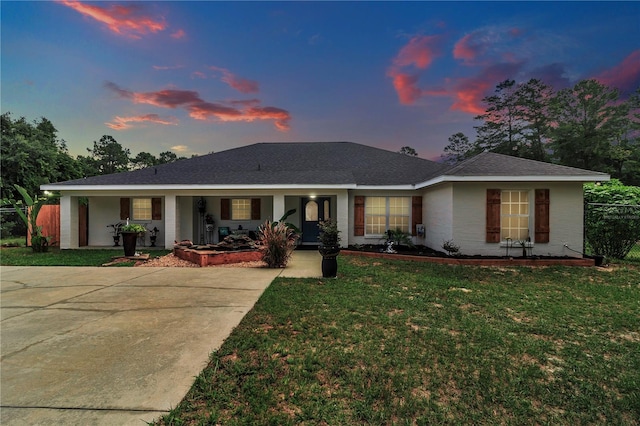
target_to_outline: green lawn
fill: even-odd
[[[619,263],[612,269],[555,267],[535,269],[449,266],[341,256],[338,279],[277,279],[216,353],[212,354],[209,366],[200,374],[183,402],[159,422],[167,425],[200,424],[250,425],[457,424],[640,424],[640,267]]]
[[[4,247],[0,249],[0,265],[7,266],[100,266],[105,263],[110,262],[114,256],[122,256],[124,253],[122,246],[118,249],[103,249],[61,250],[55,247],[50,247],[48,253],[34,253],[32,249],[27,247],[14,247],[6,248]],[[148,252],[151,257],[162,256],[170,252],[166,250],[161,250],[145,251],[143,246],[139,251]],[[132,266],[136,262],[132,261],[119,264],[117,266]]]

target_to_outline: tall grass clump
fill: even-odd
[[[260,226],[258,236],[263,248],[263,253],[262,260],[271,268],[278,268],[286,266],[297,241],[298,235],[295,231],[282,221],[273,223],[267,219],[264,224]]]

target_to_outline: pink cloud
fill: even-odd
[[[392,79],[392,83],[397,94],[401,104],[409,105],[415,103],[418,99],[424,95],[424,91],[418,87],[419,74],[415,73],[409,73],[408,69],[412,70],[416,69],[423,70],[429,67],[433,61],[439,54],[439,45],[441,42],[441,36],[415,36],[404,46],[400,50],[394,59],[392,65],[387,72],[387,76]]]
[[[186,37],[186,34],[184,30],[182,29],[180,29],[170,34],[171,37],[175,39],[182,39]]]
[[[72,9],[105,25],[111,31],[117,34],[131,38],[138,39],[143,35],[150,33],[154,33],[165,30],[167,26],[162,18],[157,19],[141,14],[142,8],[138,6],[126,6],[114,4],[106,8],[96,5],[83,3],[79,1],[67,0],[59,0],[60,3]]]
[[[416,102],[422,95],[422,91],[418,86],[418,76],[399,73],[394,74],[396,75],[392,75],[394,89],[395,89],[401,104],[410,105]]]
[[[453,55],[455,59],[461,59],[465,61],[465,62],[469,62],[476,58],[478,51],[477,46],[472,45],[472,34],[467,34],[454,45]]]
[[[124,117],[118,116],[114,117],[113,121],[105,124],[109,127],[115,130],[124,130],[134,127],[130,123],[138,123],[149,122],[157,124],[170,125],[178,125],[178,120],[174,117],[169,117],[163,118],[156,114],[145,114],[147,115],[135,116]]]
[[[628,94],[637,89],[640,85],[640,49],[634,51],[630,54],[619,64],[609,69],[602,72],[595,77],[596,80],[605,85],[619,89],[624,94]]]
[[[210,69],[214,71],[220,72],[222,76],[221,80],[226,83],[231,87],[237,90],[242,93],[255,93],[259,92],[259,86],[258,82],[239,77],[231,72],[227,69],[215,66],[211,66]]]
[[[207,75],[204,73],[199,71],[195,71],[191,73],[191,78],[207,79]]]
[[[441,36],[415,36],[403,47],[401,49],[393,62],[396,67],[404,67],[412,65],[420,69],[425,69],[429,67],[435,57],[439,55],[439,45],[441,41]]]
[[[104,86],[122,98],[127,99],[134,103],[150,105],[165,108],[175,108],[180,107],[185,109],[191,118],[198,120],[217,120],[223,122],[235,121],[250,122],[258,120],[273,120],[275,127],[281,131],[289,130],[291,117],[290,113],[283,109],[269,106],[265,107],[260,106],[260,101],[256,99],[246,100],[236,100],[221,102],[209,102],[202,99],[198,92],[184,90],[168,89],[152,92],[135,92],[124,89],[111,82],[107,82]]]
[[[481,100],[488,95],[497,84],[507,79],[512,78],[518,71],[522,64],[502,63],[485,68],[479,75],[472,77],[459,79],[455,82],[453,87],[450,92],[454,99],[454,103],[450,107],[451,110],[457,110],[473,114],[481,114],[485,112],[486,106]]]

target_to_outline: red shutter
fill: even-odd
[[[152,198],[152,220],[161,220],[162,218],[162,202],[161,198]]]
[[[364,236],[365,226],[365,196],[354,196],[354,236]]]
[[[549,189],[535,189],[535,230],[534,243],[548,243],[550,238],[550,219],[549,221],[550,206]]]
[[[130,198],[120,198],[120,220],[126,220],[131,218],[130,211]]]
[[[486,242],[491,243],[499,243],[500,241],[501,208],[501,189],[487,189],[486,194]]]
[[[261,199],[257,198],[253,198],[255,199],[251,199],[251,220],[260,220],[261,218]]]
[[[226,198],[222,198],[220,201],[220,212],[221,220],[230,220],[231,218],[231,199]]]
[[[422,196],[412,196],[412,224],[410,232],[413,235],[417,235],[417,225],[422,223],[422,210],[423,206],[422,201]]]

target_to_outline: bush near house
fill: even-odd
[[[613,179],[608,182],[584,185],[585,213],[585,237],[594,254],[604,255],[611,258],[624,259],[640,240],[640,187],[623,185],[619,180]]]

